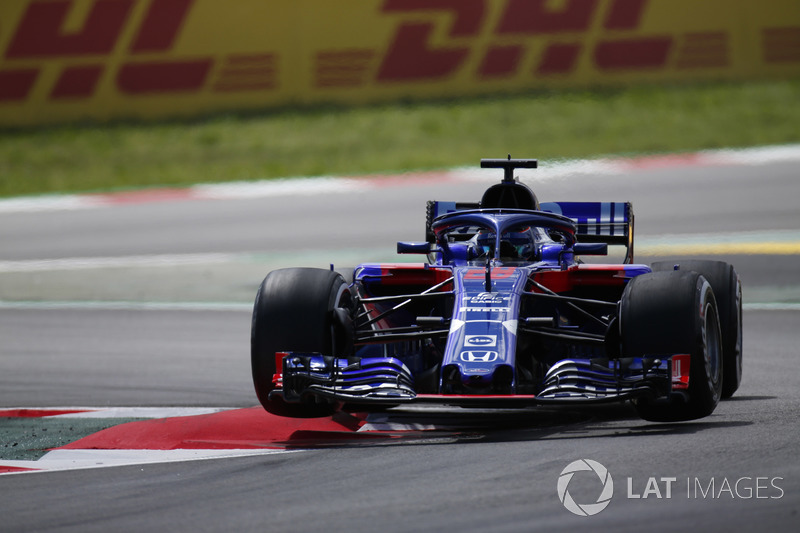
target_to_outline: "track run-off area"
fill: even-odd
[[[473,201],[501,176],[476,167],[390,176],[329,177],[199,185],[188,188],[0,199],[0,485],[3,491],[3,529],[47,531],[278,529],[384,531],[451,529],[507,531],[610,529],[628,531],[690,527],[714,530],[765,527],[787,530],[800,513],[800,467],[795,459],[800,430],[800,375],[796,371],[800,300],[800,145],[622,159],[540,162],[540,169],[518,173],[543,201],[633,201],[636,220],[635,262],[696,257],[732,262],[743,280],[745,373],[741,389],[706,419],[676,424],[654,424],[639,420],[628,405],[562,409],[484,410],[416,407],[372,414],[344,413],[321,419],[282,419],[260,409],[249,376],[250,313],[257,286],[269,270],[291,266],[333,267],[343,272],[361,262],[410,260],[395,254],[395,241],[424,239],[425,200]],[[583,458],[603,464],[614,481],[612,501],[596,516],[576,516],[564,507],[557,485],[565,467]],[[600,492],[597,477],[578,471],[569,486],[573,499],[593,502]]]

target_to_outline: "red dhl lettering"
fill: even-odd
[[[161,52],[170,50],[195,0],[154,0],[151,5],[140,28],[131,46],[131,52],[136,53]]]
[[[104,69],[103,65],[89,65],[91,66],[68,67],[63,70],[54,87],[50,95],[52,99],[89,97],[94,93],[95,87]]]
[[[595,64],[602,70],[622,70],[656,68],[664,67],[673,41],[673,37],[667,36],[665,37],[618,40],[601,42],[596,45],[594,51]]]
[[[540,61],[536,69],[536,73],[541,75],[556,74],[565,74],[573,71],[582,48],[582,45],[578,43],[556,43],[550,45],[546,48]]]
[[[638,28],[646,5],[649,0],[616,0],[611,6],[604,23],[605,29],[612,30],[632,30]]]
[[[377,74],[378,82],[395,82],[443,79],[464,67],[471,54],[481,54],[482,59],[477,73],[477,79],[518,74],[527,43],[516,45],[490,45],[486,50],[474,49],[464,42],[464,37],[478,37],[487,22],[485,0],[442,0],[434,1],[412,0],[387,0],[382,8],[385,13],[428,11],[442,11],[452,14],[454,18],[449,34],[454,45],[436,48],[430,46],[431,37],[436,29],[434,22],[401,21]],[[585,45],[585,36],[599,16],[603,16],[603,28],[610,30],[636,30],[640,25],[648,0],[612,0],[604,15],[600,9],[601,0],[566,0],[554,6],[547,0],[509,0],[495,28],[490,28],[492,35],[506,37],[517,36],[523,39],[528,37],[576,34],[576,43],[547,43],[533,72],[538,75],[569,74],[574,70]],[[593,60],[598,69],[611,71],[661,68],[665,66],[673,41],[671,35],[648,38],[601,40],[593,46]]]
[[[212,90],[219,93],[250,90],[270,90],[278,87],[277,74],[277,54],[245,54],[229,56],[223,60]]]
[[[524,52],[524,47],[517,45],[509,46],[498,46],[490,48],[484,56],[479,71],[482,76],[487,77],[509,75],[513,74],[518,71],[519,64]]]
[[[561,9],[550,9],[548,0],[509,0],[506,10],[495,33],[501,35],[518,34],[523,35],[554,34],[585,31],[589,28],[598,6],[598,0],[568,0],[564,2]]]
[[[117,85],[122,92],[130,94],[138,94],[193,91],[200,88],[204,85],[208,72],[212,65],[212,60],[196,60],[192,61],[180,61],[136,63],[127,63],[121,66],[117,78]]]
[[[107,55],[113,51],[137,0],[95,0],[80,31],[68,33],[62,30],[70,10],[74,8],[74,0],[54,1],[35,1],[30,3],[17,28],[5,53],[6,58],[15,59],[41,57],[69,57],[93,55]],[[133,53],[161,51],[169,51],[194,0],[153,0],[135,37],[130,48]]]
[[[485,0],[386,0],[383,7],[383,13],[402,12],[431,11],[436,12],[452,12],[454,19],[450,33],[450,37],[463,37],[476,35],[483,26],[486,10]]]
[[[27,68],[19,69],[8,69],[0,71],[0,101],[18,101],[25,100],[33,87],[39,75],[39,69]]]
[[[94,0],[81,27],[76,31],[68,32],[64,30],[66,20],[75,5],[75,0],[38,1],[29,4],[16,28],[4,55],[10,60],[107,56],[113,52],[130,18],[137,0]],[[196,91],[203,87],[213,61],[212,57],[188,61],[173,61],[127,62],[119,67],[115,78],[120,92],[132,94]],[[170,51],[195,0],[152,0],[130,44],[129,51],[133,54]],[[107,65],[99,64],[64,67],[49,93],[53,100],[87,98],[92,96]],[[26,100],[38,78],[39,69],[3,69],[0,73],[0,101]]]
[[[363,85],[371,77],[370,65],[375,53],[372,49],[348,49],[335,51],[322,51],[318,52],[315,59],[316,75],[315,86],[319,88],[336,87],[349,87]]]
[[[507,0],[490,5],[486,0],[385,0],[376,9],[376,15],[389,18],[395,26],[384,46],[374,44],[338,49],[323,44],[307,56],[314,75],[310,84],[319,91],[368,86],[443,81],[457,76],[477,82],[513,76],[528,79],[571,76],[580,66],[592,65],[596,72],[613,74],[645,70],[730,68],[730,32],[718,30],[670,35],[642,35],[641,28],[651,2],[647,0]],[[218,57],[208,54],[177,58],[172,50],[197,0],[29,0],[15,27],[7,28],[9,37],[0,68],[0,103],[27,101],[38,83],[52,84],[38,92],[57,102],[93,98],[102,79],[113,84],[119,94],[129,96],[169,93],[268,91],[281,87],[281,55],[275,50],[246,50]],[[763,62],[776,64],[799,61],[800,27],[762,29]],[[67,64],[50,61],[68,59],[81,60]],[[44,68],[57,70],[41,76]],[[499,12],[489,13],[491,6],[499,7]]]
[[[406,81],[441,78],[449,75],[461,66],[470,53],[470,49],[464,45],[432,50],[428,45],[429,39],[435,28],[435,24],[431,22],[418,23],[414,22],[401,23],[376,77],[379,82]],[[448,35],[453,38],[471,37],[479,34],[485,18],[485,0],[386,0],[383,9],[384,13],[426,11],[443,11],[452,13],[455,18]]]
[[[95,0],[80,31],[73,33],[62,32],[62,28],[74,2],[70,0],[62,0],[53,2],[31,2],[26,10],[6,51],[5,57],[10,59],[96,55],[105,55],[112,51],[134,4],[134,0]]]

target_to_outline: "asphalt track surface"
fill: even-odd
[[[421,422],[432,427],[460,426],[462,430],[420,432],[412,439],[317,443],[286,454],[2,476],[1,531],[286,531],[406,531],[701,530],[705,531],[790,530],[798,523],[800,507],[798,325],[800,257],[778,246],[753,255],[743,243],[772,234],[796,244],[800,230],[800,186],[794,161],[709,167],[651,165],[617,174],[584,174],[528,181],[542,200],[633,200],[638,238],[647,245],[638,262],[659,260],[657,242],[671,252],[698,237],[709,246],[730,241],[730,247],[707,257],[733,262],[744,281],[744,381],[738,393],[704,420],[672,424],[643,423],[627,405],[587,409],[515,410],[496,413],[444,410],[394,414],[396,422]],[[289,263],[325,267],[332,261],[342,268],[360,261],[392,259],[395,240],[422,240],[425,199],[474,201],[492,180],[408,179],[345,193],[297,194],[234,200],[132,202],[111,207],[0,214],[0,407],[107,406],[215,406],[247,408],[257,404],[249,377],[249,302],[266,271]],[[614,496],[606,509],[591,517],[575,517],[560,503],[556,485],[564,467],[580,458],[598,461],[614,476]],[[583,504],[594,500],[601,489],[596,475],[579,471],[568,486],[571,495]]]

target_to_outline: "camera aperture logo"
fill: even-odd
[[[599,462],[589,459],[579,459],[568,464],[560,473],[557,484],[557,493],[560,501],[567,510],[576,515],[585,517],[595,515],[601,512],[609,505],[614,493],[614,484],[611,475],[606,467]],[[782,499],[785,495],[782,476],[747,475],[736,477],[712,477],[708,478],[694,477],[687,477],[685,481],[685,498],[699,500],[767,500]],[[675,497],[681,497],[683,482],[676,476],[652,476],[636,479],[630,476],[626,478],[627,491],[626,496],[628,500],[638,501],[651,498],[662,500],[670,500]]]
[[[557,485],[557,492],[560,500],[567,510],[578,516],[593,516],[604,510],[610,502],[613,495],[613,480],[606,467],[596,461],[589,459],[579,459],[566,466],[560,474]],[[568,487],[574,476],[577,472],[593,472],[599,479],[602,486],[599,490],[599,495],[594,503],[577,503],[569,492]]]

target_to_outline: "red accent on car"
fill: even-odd
[[[275,367],[276,371],[273,377],[273,386],[277,387],[282,386],[282,377],[283,361],[284,357],[288,356],[290,354],[287,352],[275,352]]]
[[[491,279],[495,280],[500,279],[506,279],[512,276],[518,270],[513,267],[497,267],[491,269]],[[486,273],[485,268],[470,268],[464,275],[463,280],[481,280],[485,279]]]
[[[536,273],[533,277],[534,281],[543,285],[556,293],[566,292],[576,287],[599,286],[621,286],[625,284],[627,278],[624,269],[618,265],[580,265],[576,268],[571,268],[565,271],[545,271]],[[535,293],[539,289],[533,288]]]
[[[407,285],[411,284],[428,285],[435,285],[444,281],[452,276],[452,270],[444,268],[425,268],[424,263],[380,263],[381,273],[381,277],[380,281],[381,285]]]
[[[671,360],[672,368],[672,386],[673,390],[686,390],[689,386],[691,357],[690,354],[677,354],[672,356]]]

